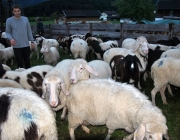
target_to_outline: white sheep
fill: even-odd
[[[65,107],[66,100],[66,96],[64,96],[69,94],[69,92],[68,92],[71,82],[70,84],[69,75],[69,71],[71,64],[74,61],[71,59],[66,59],[61,61],[52,69],[52,70],[47,73],[43,81],[42,85],[43,93],[42,98],[45,98],[47,101],[51,106],[54,111],[57,111],[63,108],[64,111],[63,112],[61,116],[61,119],[63,119],[65,118],[66,106]],[[60,99],[63,101],[59,102],[59,100]],[[63,93],[65,94],[62,94]]]
[[[149,51],[148,52],[149,47],[148,49],[148,43],[145,37],[143,36],[141,36],[137,37],[137,39],[129,38],[128,38],[124,40],[123,39],[122,46],[120,47],[132,50],[132,52],[138,51],[139,53],[140,54],[144,56],[147,56]]]
[[[108,129],[108,133],[105,140],[109,140],[113,132],[117,129],[124,129],[131,134],[125,137],[126,140],[131,140],[134,135],[134,140],[142,140],[145,138],[148,140],[154,139],[155,140],[163,140],[163,134],[167,140],[168,138],[167,131],[168,129],[166,123],[166,119],[161,110],[155,106],[153,106],[146,96],[134,87],[132,85],[116,82],[110,79],[91,79],[87,80],[83,80],[71,86],[69,91],[70,95],[67,98],[67,106],[69,111],[68,114],[68,119],[69,125],[68,123],[69,132],[71,140],[75,140],[74,131],[77,127],[85,121],[92,125],[105,125]]]
[[[111,68],[110,68],[109,64],[108,64],[102,60],[95,60],[88,62],[85,60],[81,59],[77,59],[72,63],[70,72],[69,72],[71,83],[74,84],[81,80],[85,80],[90,78],[92,79],[96,79],[96,78],[100,79],[107,78],[111,78],[112,74]]]
[[[1,34],[1,38],[5,38],[6,39],[7,38],[6,33],[7,32],[2,32]]]
[[[151,92],[152,101],[154,105],[156,105],[155,101],[155,97],[157,92],[160,91],[161,97],[163,101],[163,104],[167,104],[166,98],[164,92],[168,84],[171,84],[175,86],[180,87],[180,77],[179,73],[180,69],[179,65],[180,63],[180,59],[175,58],[171,57],[164,57],[166,58],[161,58],[154,62],[154,63],[151,68],[151,76],[154,82],[154,87],[152,91]]]
[[[93,60],[89,62],[88,61],[88,65],[92,67],[99,75],[97,76],[93,75],[95,74],[90,73],[90,78],[92,79],[97,79],[95,78],[100,79],[102,78],[103,80],[104,78],[107,79],[112,77],[112,71],[110,65],[106,62],[102,60]]]
[[[72,84],[74,84],[81,80],[85,80],[91,78],[99,77],[99,75],[102,78],[104,75],[105,77],[103,78],[106,78],[111,74],[108,69],[107,71],[101,70],[101,66],[106,69],[109,67],[106,68],[106,64],[103,63],[105,62],[99,61],[95,61],[91,62],[91,65],[95,66],[94,67],[90,66],[86,60],[82,59],[77,59],[71,64],[71,68],[69,74],[70,80]],[[96,62],[99,62],[99,68],[96,64]],[[104,72],[101,76],[100,75],[101,71],[102,72]],[[96,68],[98,69],[96,70],[100,70],[98,71],[95,70],[97,69],[93,69]]]
[[[180,49],[170,49],[168,50],[167,50],[161,54],[160,58],[169,57],[180,58]]]
[[[1,49],[0,50],[0,61],[2,61],[2,63],[6,64],[6,61],[10,59],[11,59],[11,66],[13,63],[14,54],[13,47],[7,47],[9,48]]]
[[[21,140],[25,139],[38,140],[42,139],[47,140],[58,140],[58,137],[56,123],[55,117],[51,109],[47,103],[35,93],[31,91],[23,89],[17,88],[1,88],[0,93],[0,112],[4,112],[0,114],[0,118],[4,118],[0,120],[1,132],[1,139],[4,140]],[[16,131],[14,131],[14,128],[16,128]]]
[[[33,52],[37,54],[37,59],[39,59],[39,55],[38,44],[34,41],[33,40],[34,46],[32,49],[31,42],[33,41],[29,41],[30,51],[31,49],[30,59],[32,57],[33,53]]]
[[[55,47],[58,51],[59,49],[59,44],[57,40],[55,39],[43,39],[42,41],[42,45],[46,45],[50,47]]]
[[[11,68],[8,66],[4,64],[2,64],[4,70],[9,71],[11,71]]]
[[[50,64],[54,66],[57,64],[60,58],[60,55],[58,51],[55,47],[49,47],[46,45],[42,45],[42,47],[40,51],[42,54],[43,52],[44,60],[47,64]]]
[[[169,46],[158,44],[148,44],[149,48],[153,50],[157,49],[157,46],[159,50],[166,51],[167,50],[176,48],[176,46]]]
[[[3,87],[8,87],[19,88],[23,88],[22,85],[21,85],[15,81],[14,80],[6,79],[0,79],[0,88]]]
[[[80,58],[86,59],[86,56],[89,50],[89,48],[86,41],[82,40],[84,39],[75,38],[71,44],[70,48],[71,52],[73,55],[75,59]]]
[[[23,88],[31,90],[35,92],[39,95],[41,96],[42,94],[42,83],[45,76],[53,67],[54,66],[46,65],[40,65],[29,68],[21,72],[15,71],[5,71],[3,68],[2,64],[0,64],[0,78],[5,79],[9,79],[13,80],[17,82],[23,86]]]
[[[5,47],[1,42],[0,45],[0,49],[5,49]]]
[[[18,68],[13,71],[21,72],[27,69],[23,68]]]

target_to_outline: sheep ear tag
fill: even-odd
[[[88,65],[85,66],[85,67],[87,71],[88,71],[95,76],[99,76],[99,74],[95,69]]]

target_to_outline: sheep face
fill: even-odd
[[[65,94],[69,94],[66,92],[66,88],[64,82],[60,77],[54,75],[49,77],[48,77],[44,79],[42,87],[43,87],[43,93],[42,98],[47,98],[49,99],[49,103],[52,107],[56,107],[60,102],[59,101],[59,96],[61,92],[61,89]]]
[[[89,79],[89,73],[83,65],[84,64],[79,63],[75,65],[72,65],[70,72],[69,71],[70,79],[71,83],[74,84],[78,82],[80,80]]]
[[[70,80],[72,84],[76,83],[80,80],[82,80],[89,79],[90,75],[90,73],[96,76],[100,76],[99,75],[92,67],[87,64],[84,64],[80,62],[75,62],[77,63],[73,63],[71,67],[71,69],[69,73],[70,77]]]
[[[134,52],[139,49],[141,50],[139,50],[141,55],[146,56],[148,54],[149,50],[148,45],[149,47],[149,45],[145,37],[141,36],[137,38],[135,44],[135,49],[133,50]]]
[[[147,56],[149,51],[148,44],[147,42],[144,42],[140,44],[140,53],[145,56]]]
[[[46,45],[42,45],[42,47],[40,51],[41,53],[45,53],[49,52],[49,47]]]
[[[167,134],[167,130],[168,129],[164,130],[164,135],[162,132],[156,133],[158,132],[154,133],[153,133],[149,125],[152,125],[150,124],[145,124],[147,125],[140,124],[140,126],[135,130],[134,135],[134,140],[137,140],[146,138],[146,140],[162,140],[163,138],[163,134],[165,138],[168,139],[169,139],[168,135]],[[165,128],[167,127],[163,125],[162,127],[162,124],[158,124],[158,127],[156,123],[155,127],[156,126],[159,128],[153,129],[156,130],[156,129],[159,130],[157,129],[162,130],[164,128]]]

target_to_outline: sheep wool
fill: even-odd
[[[175,86],[180,87],[180,77],[179,73],[180,69],[179,63],[180,65],[180,60],[178,58],[168,57],[164,57],[166,58],[161,58],[154,62],[151,68],[151,76],[154,82],[154,87],[152,91],[151,92],[152,101],[155,106],[155,96],[158,91],[160,91],[162,100],[163,100],[163,104],[167,104],[166,98],[164,93],[165,89],[168,84],[171,84]]]
[[[86,56],[88,52],[89,48],[87,42],[82,39],[76,38],[75,38],[71,44],[70,49],[75,59],[79,58],[77,57],[81,58],[86,59]]]
[[[71,86],[69,90],[70,94],[67,98],[67,105],[69,113],[68,112],[69,131],[71,140],[75,140],[74,131],[77,127],[85,121],[92,125],[105,125],[108,129],[108,134],[105,140],[109,140],[112,133],[117,129],[124,129],[131,134],[126,137],[125,139],[131,140],[134,135],[134,139],[142,140],[144,137],[148,140],[152,137],[156,140],[162,140],[163,134],[168,140],[167,131],[166,119],[161,110],[152,104],[145,95],[140,92],[139,90],[132,86],[127,84],[121,83],[116,82],[110,79],[90,79],[86,80],[83,80]]]
[[[0,129],[1,127],[0,139],[5,140],[37,140],[43,139],[44,140],[58,140],[56,124],[55,116],[52,111],[48,104],[35,93],[31,91],[23,89],[15,88],[1,88],[0,93]]]

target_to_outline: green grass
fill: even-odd
[[[173,97],[169,94],[166,91],[166,94],[168,105],[163,105],[162,100],[159,93],[157,93],[156,98],[156,103],[159,108],[162,109],[163,114],[166,116],[167,120],[168,132],[170,139],[171,140],[180,140],[180,98],[179,89],[172,93],[174,93],[174,97]],[[81,127],[77,128],[75,131],[75,135],[77,140],[103,140],[105,137],[107,133],[107,130],[105,126],[93,126],[89,125],[88,128],[90,128],[90,134],[86,134],[82,129]],[[56,119],[57,123],[58,133],[59,140],[70,140],[70,138],[68,130],[68,124],[67,120],[65,121],[60,120],[61,111],[58,111],[57,114]],[[122,130],[116,130],[112,135],[111,140],[122,140],[124,136],[128,135],[128,133],[126,131]],[[145,83],[145,87],[143,90],[147,96],[151,99],[151,95],[150,93],[153,87],[153,82],[149,77]],[[34,54],[31,60],[32,67],[33,66],[45,64],[43,58],[41,58],[37,60],[36,58],[36,54]],[[60,52],[60,57],[61,55],[60,61],[64,59],[71,58],[72,58],[61,49],[59,52]],[[16,67],[16,62],[14,62],[13,66],[10,67],[13,69],[17,68]],[[7,64],[10,66],[9,61]]]

